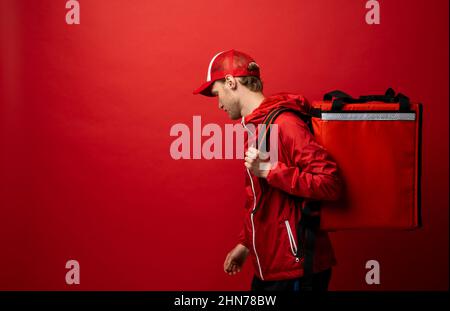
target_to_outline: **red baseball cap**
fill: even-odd
[[[212,84],[216,81],[225,78],[226,75],[229,74],[235,77],[244,76],[253,76],[260,77],[260,72],[259,68],[251,71],[248,70],[249,64],[255,62],[253,58],[242,52],[231,49],[233,50],[224,51],[216,54],[210,62],[208,69],[206,82],[200,86],[200,87],[193,91],[193,94],[200,94],[212,97],[211,90]]]

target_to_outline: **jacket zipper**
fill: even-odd
[[[248,169],[246,169],[250,179],[252,191],[253,193],[254,204],[253,209],[251,213],[252,234],[252,242],[254,251],[258,266],[260,275],[262,280],[264,280],[264,279],[261,266],[257,252],[255,242],[255,237],[256,237],[255,233],[254,216],[254,211],[255,213],[257,203],[256,202],[256,195],[254,187],[254,184],[250,173]]]
[[[264,280],[264,277],[262,271],[261,265],[259,259],[258,253],[257,253],[255,241],[256,239],[254,220],[254,214],[257,206],[256,195],[256,194],[252,177],[248,168],[246,170],[250,180],[253,196],[253,200],[254,202],[252,211],[250,217],[251,217],[252,231],[252,240],[253,248],[258,266],[260,275],[262,280]],[[242,125],[250,134],[255,135],[255,133],[254,133],[247,128],[244,121],[244,117],[242,117],[241,123]]]

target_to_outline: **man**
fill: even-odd
[[[261,165],[260,151],[250,145],[245,155],[247,199],[246,203],[247,213],[237,246],[229,252],[224,263],[224,271],[230,275],[240,272],[249,253],[255,272],[252,284],[252,290],[286,290],[290,291],[302,289],[307,282],[312,290],[323,291],[327,290],[331,274],[331,268],[335,263],[334,253],[327,233],[315,228],[311,231],[314,238],[311,260],[311,275],[305,276],[307,261],[304,231],[297,230],[302,219],[307,219],[304,212],[312,202],[337,199],[341,188],[336,165],[324,149],[315,140],[307,125],[300,116],[309,112],[310,107],[307,101],[301,95],[281,94],[265,97],[262,92],[263,85],[260,79],[260,70],[255,60],[246,54],[235,50],[220,52],[212,58],[208,68],[207,81],[193,93],[208,96],[218,96],[219,108],[226,112],[232,120],[241,119],[241,123],[249,132],[249,137],[259,136],[247,127],[250,122],[256,128],[269,113],[279,108],[289,108],[273,121],[278,127],[278,160],[275,165]]]

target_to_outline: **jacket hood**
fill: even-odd
[[[250,114],[243,118],[243,123],[246,124],[247,123],[260,124],[268,113],[274,109],[281,108],[288,108],[295,111],[308,115],[310,114],[311,106],[307,100],[303,96],[294,94],[286,93],[278,93],[265,98],[261,104]]]

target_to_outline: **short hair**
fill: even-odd
[[[236,77],[240,84],[244,86],[250,90],[254,92],[262,92],[263,90],[263,84],[262,80],[258,77],[254,76],[239,76],[241,77]],[[251,62],[248,66],[248,71],[254,71],[259,69],[259,67],[255,62]],[[226,80],[224,77],[223,79],[216,80],[225,84]]]
[[[250,90],[254,92],[262,92],[263,90],[263,84],[260,78],[255,76],[245,76],[241,77],[238,77],[238,81],[244,86],[248,88]],[[257,63],[254,62],[250,62],[248,66],[248,71],[255,71],[259,70],[259,67]]]

